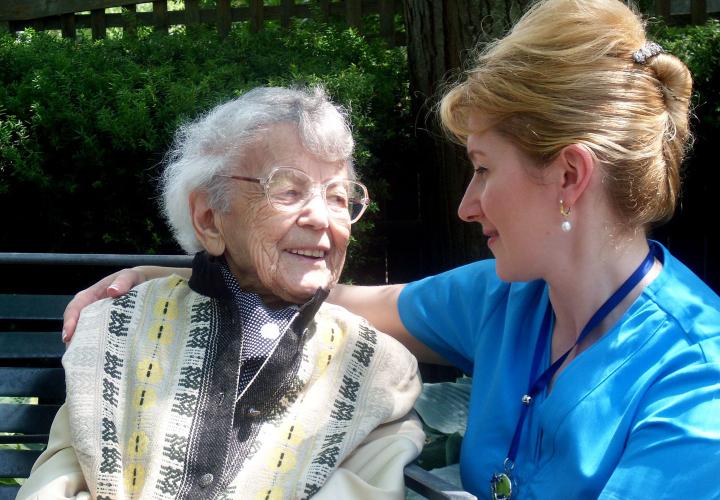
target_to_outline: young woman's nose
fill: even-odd
[[[465,192],[458,208],[458,215],[463,221],[470,222],[480,222],[480,221],[484,215],[481,202],[482,186],[477,180],[477,176],[474,176],[467,188]]]

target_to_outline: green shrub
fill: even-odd
[[[135,37],[119,37],[98,41],[67,41],[52,35],[30,31],[18,37],[0,36],[0,205],[3,209],[5,226],[2,251],[173,253],[178,251],[158,214],[155,201],[157,168],[177,126],[210,107],[258,85],[324,84],[334,99],[350,108],[357,147],[356,165],[374,194],[385,189],[377,174],[379,167],[378,152],[396,151],[407,136],[405,115],[408,107],[406,64],[404,49],[390,49],[378,39],[364,39],[353,30],[309,20],[295,22],[289,30],[270,24],[264,31],[252,35],[245,25],[235,25],[231,35],[222,41],[212,29],[177,30],[168,35],[144,31]],[[350,265],[357,269],[364,264],[364,246],[372,244],[372,215],[354,227],[354,238],[360,242],[351,247]],[[382,168],[390,168],[400,160],[385,154]]]

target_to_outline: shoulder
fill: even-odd
[[[95,352],[98,356],[104,350],[110,337],[114,338],[115,348],[120,349],[127,343],[127,338],[138,334],[143,317],[162,313],[167,319],[176,320],[180,311],[191,311],[198,302],[209,302],[211,299],[198,294],[189,288],[187,280],[177,275],[146,281],[132,289],[126,294],[116,298],[107,298],[89,305],[82,310],[74,337],[64,356],[64,364],[69,365],[76,356],[87,360],[89,353]]]
[[[650,415],[651,420],[659,415],[670,415],[677,422],[687,419],[704,422],[704,416],[718,412],[717,384],[720,379],[720,298],[679,261],[663,249],[663,270],[655,280],[649,284],[625,316],[618,333],[617,349],[624,354],[623,360],[627,360],[621,372],[626,375],[625,379],[637,387],[643,387],[637,393],[643,402],[637,416]]]
[[[720,297],[683,264],[663,248],[663,270],[655,281],[648,286],[644,292],[657,310],[655,315],[664,322],[662,326],[658,325],[664,332],[672,331],[674,341],[689,348],[699,349],[707,360],[720,364]]]
[[[505,288],[510,284],[502,281],[497,277],[495,263],[495,259],[484,259],[445,271],[407,284],[406,289],[418,288],[430,284],[434,287],[476,287]]]
[[[349,339],[379,346],[398,356],[414,360],[414,356],[399,342],[392,337],[376,329],[364,318],[349,311],[343,307],[338,305],[325,302],[321,307],[318,312],[315,319],[319,328],[327,328],[336,325],[340,327],[344,334],[348,335]]]
[[[342,307],[334,304],[324,303],[316,316],[316,324],[321,333],[336,328],[338,333],[345,336],[346,344],[350,357],[372,367],[372,371],[374,379],[385,378],[389,386],[407,386],[419,381],[417,376],[418,366],[416,358],[399,342],[392,337],[376,329],[364,318],[354,314]]]
[[[485,259],[462,266],[416,281],[407,284],[401,293],[402,300],[407,300],[416,296],[429,295],[434,297],[443,296],[460,300],[467,297],[475,305],[478,294],[482,295],[485,300],[499,300],[526,295],[535,295],[545,289],[546,285],[543,281],[539,280],[528,282],[506,282],[497,277],[495,259]]]
[[[511,318],[519,311],[523,317],[547,302],[547,284],[541,280],[526,282],[504,282],[496,274],[494,260],[483,260],[447,271],[406,285],[398,299],[398,310],[405,327],[416,336],[428,325],[445,332],[449,329],[456,329],[463,332],[476,331],[484,325],[489,318]]]

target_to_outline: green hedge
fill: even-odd
[[[358,142],[357,163],[376,200],[390,195],[382,179],[389,169],[402,169],[413,140],[409,136],[415,121],[409,116],[408,75],[404,48],[388,49],[378,38],[369,40],[342,26],[303,20],[286,30],[270,23],[262,33],[251,34],[245,25],[237,24],[228,39],[220,40],[213,30],[178,31],[166,36],[143,31],[136,37],[118,37],[95,42],[89,40],[69,41],[47,34],[29,32],[17,38],[0,35],[0,207],[4,216],[0,251],[111,252],[171,253],[178,252],[157,212],[155,185],[159,164],[177,125],[206,109],[256,85],[324,82],[337,100],[351,107],[355,135]],[[695,76],[694,123],[697,140],[687,167],[685,194],[680,214],[693,221],[714,208],[703,194],[705,186],[716,184],[713,141],[720,131],[720,23],[713,19],[703,26],[667,27],[660,23],[651,26],[653,37],[688,63]],[[367,256],[384,254],[371,225],[377,213],[367,216],[353,229],[357,242],[352,246],[346,278],[363,280],[368,268]],[[693,235],[680,235],[684,241]]]
[[[407,137],[408,82],[404,49],[390,49],[378,38],[367,40],[348,28],[312,21],[300,21],[287,30],[271,24],[261,33],[251,34],[245,25],[236,25],[230,36],[221,41],[213,29],[179,30],[167,35],[144,32],[135,37],[120,37],[99,41],[68,41],[49,34],[28,32],[16,38],[6,35],[0,38],[0,206],[5,217],[1,251],[174,253],[178,251],[158,213],[155,190],[159,164],[178,124],[221,102],[256,86],[324,83],[335,100],[351,108],[354,132],[358,145],[355,164],[375,195],[386,189],[376,174],[381,155],[384,168],[392,168],[398,154]],[[363,247],[372,244],[372,215],[354,228],[355,245],[351,246],[351,268],[365,265]]]

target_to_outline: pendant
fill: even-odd
[[[504,473],[494,473],[490,481],[491,485],[491,498],[494,500],[509,500],[512,496],[512,481],[508,474]]]

